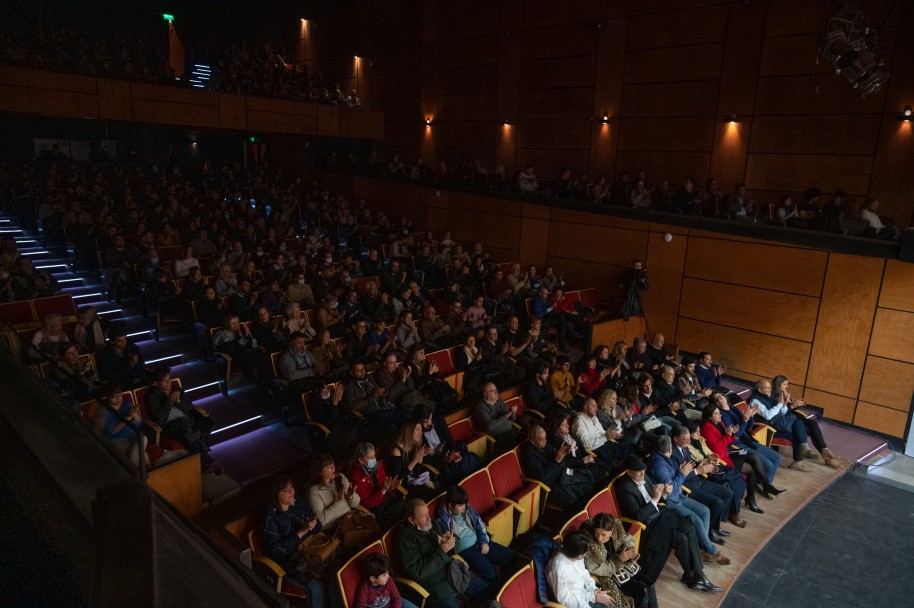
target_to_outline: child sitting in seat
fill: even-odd
[[[364,567],[367,577],[360,582],[357,588],[353,608],[417,608],[413,603],[401,597],[397,587],[389,572],[389,560],[381,553],[372,553],[366,558]]]

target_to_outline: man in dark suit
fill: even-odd
[[[589,470],[580,466],[571,467],[566,459],[569,453],[568,445],[564,443],[557,449],[548,442],[545,429],[538,425],[532,425],[528,433],[529,441],[523,446],[522,455],[524,469],[529,476],[547,485],[550,489],[549,500],[559,507],[574,510],[580,509],[593,494],[595,481],[593,473]]]
[[[642,460],[633,454],[625,459],[626,474],[615,483],[616,494],[622,516],[642,522],[647,526],[642,538],[640,562],[644,576],[653,584],[659,576],[666,562],[669,552],[673,550],[684,572],[681,580],[691,589],[709,592],[722,592],[721,588],[710,581],[704,574],[701,554],[694,529],[690,522],[675,511],[659,506],[659,501],[668,490],[668,486],[654,483],[646,473],[646,466]]]

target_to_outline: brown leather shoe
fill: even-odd
[[[733,514],[729,517],[728,521],[735,526],[739,528],[745,528],[748,523],[737,514]]]
[[[810,472],[810,469],[805,465],[803,461],[794,461],[789,465],[788,469],[804,472]]]
[[[731,564],[731,560],[725,556],[718,553],[719,559],[718,564],[724,566]]]
[[[701,550],[700,553],[703,562],[720,562],[722,557],[720,553],[715,554],[711,554],[704,550]]]

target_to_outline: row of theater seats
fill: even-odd
[[[459,484],[468,493],[470,502],[486,523],[494,542],[508,546],[515,537],[534,528],[547,505],[549,488],[540,482],[523,476],[520,453],[524,444],[497,457],[486,466],[464,478]],[[417,583],[403,576],[395,548],[395,527],[350,558],[336,573],[345,606],[351,606],[357,582],[364,578],[362,566],[366,557],[372,553],[383,553],[390,559],[391,572],[401,589],[420,605],[425,606],[429,593]],[[297,593],[295,587],[284,584],[282,568],[261,554],[256,514],[251,514],[227,524],[222,531],[239,548],[242,560],[249,560],[249,565],[267,577],[279,592]],[[535,581],[532,565],[526,565],[506,581],[497,598],[509,608],[541,605],[536,602]],[[607,487],[596,493],[581,511],[572,515],[560,528],[555,538],[560,540],[577,529],[584,520],[604,512],[620,517],[612,481]],[[628,525],[628,531],[635,537],[637,550],[644,524],[622,518]],[[444,492],[428,502],[430,512],[434,513],[444,496]]]

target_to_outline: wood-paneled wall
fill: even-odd
[[[339,175],[323,175],[319,178],[338,191],[365,199],[393,216],[408,215],[418,230],[449,231],[457,242],[482,242],[496,260],[553,267],[573,288],[594,287],[603,300],[616,307],[620,299],[619,278],[635,257],[646,261],[651,285],[644,298],[648,332],[662,332],[668,341],[689,352],[709,351],[736,376],[751,380],[783,374],[830,418],[900,438],[906,434],[914,388],[914,264],[740,237],[513,200],[445,191],[404,183]]]
[[[259,97],[229,94],[60,73],[5,66],[0,66],[0,112],[7,112],[185,126],[193,128],[244,130],[257,133],[280,133],[294,135],[321,135],[371,139],[384,138],[383,114],[364,108],[339,108],[334,106]]]
[[[746,181],[751,198],[774,204],[784,192],[796,196],[813,184],[827,193],[842,190],[858,199],[869,196],[880,198],[882,212],[904,225],[912,222],[914,173],[907,168],[914,153],[914,129],[897,117],[914,99],[914,3],[889,0],[856,0],[854,4],[884,33],[882,46],[891,76],[884,90],[865,99],[824,63],[816,69],[816,41],[825,21],[826,3],[821,0],[680,0],[578,0],[560,5],[544,0],[482,0],[444,4],[426,0],[358,3],[369,17],[338,10],[329,29],[333,37],[358,36],[348,46],[368,46],[372,64],[372,102],[385,112],[386,139],[376,147],[382,155],[400,151],[405,163],[420,156],[427,165],[445,160],[451,165],[477,159],[489,167],[502,164],[510,172],[531,162],[541,177],[553,177],[565,166],[594,178],[645,169],[650,180],[669,179],[675,186],[688,174],[702,182],[713,175],[727,192],[738,181]],[[361,18],[366,28],[354,30],[352,24]],[[426,115],[435,119],[430,129],[423,125]]]

